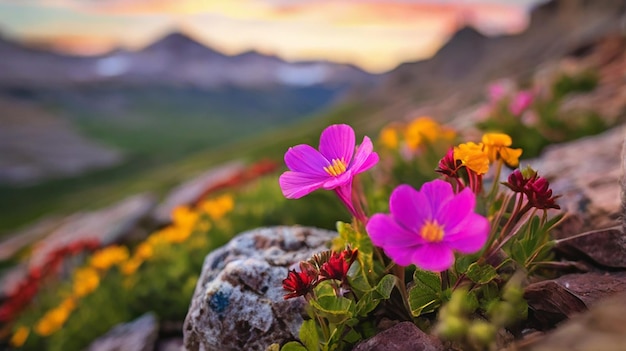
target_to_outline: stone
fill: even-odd
[[[531,319],[542,329],[549,329],[567,318],[570,318],[578,313],[586,310],[602,299],[618,293],[626,293],[626,272],[603,273],[595,272],[577,274],[568,274],[551,280],[547,280],[531,284],[526,288],[524,296],[528,303],[531,314]]]
[[[171,220],[171,214],[174,208],[184,205],[188,205],[195,202],[206,190],[216,185],[224,182],[244,171],[245,167],[244,163],[240,161],[233,161],[211,169],[183,183],[171,190],[160,205],[156,208],[153,216],[158,223],[169,223]]]
[[[522,166],[529,164],[543,177],[549,180],[554,194],[563,196],[556,200],[564,211],[581,216],[583,223],[582,231],[612,227],[619,223],[620,209],[620,178],[622,174],[621,166],[622,162],[621,152],[626,130],[622,127],[617,127],[600,134],[565,143],[553,145],[546,148],[539,158],[521,162]]]
[[[157,319],[153,313],[148,313],[135,320],[128,323],[117,325],[104,335],[93,341],[87,349],[87,351],[151,351],[155,349],[155,345],[158,335],[159,327]]]
[[[435,337],[429,335],[420,330],[414,323],[408,322],[401,322],[379,333],[368,339],[361,342],[354,347],[352,351],[443,351],[444,348],[441,342]]]
[[[251,230],[238,235],[224,246],[210,253],[206,258],[184,324],[184,345],[187,350],[264,350],[273,343],[283,343],[297,338],[303,320],[305,300],[301,298],[283,299],[285,293],[282,287],[282,280],[287,277],[288,269],[294,267],[298,262],[309,259],[313,254],[327,249],[329,241],[338,234],[334,232],[315,228],[278,226]]]
[[[626,304],[624,304],[626,293],[621,293],[599,301],[589,311],[573,317],[558,328],[544,337],[536,338],[529,346],[512,348],[523,351],[568,351],[572,350],[583,351],[619,351],[626,350]]]
[[[626,235],[622,232],[621,227],[614,228],[583,233],[573,237],[557,241],[555,248],[565,256],[571,259],[585,259],[592,263],[604,268],[626,269]]]

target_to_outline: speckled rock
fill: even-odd
[[[159,324],[155,315],[150,312],[133,321],[116,326],[104,335],[95,340],[85,351],[116,351],[120,350],[129,351],[151,351],[155,349],[155,343],[157,339],[159,328]]]
[[[265,350],[271,343],[280,343],[296,339],[303,319],[304,300],[300,298],[287,300],[283,299],[282,281],[287,275],[289,267],[302,260],[309,259],[312,254],[327,249],[327,244],[337,234],[331,231],[297,226],[293,227],[282,226],[251,230],[238,235],[226,245],[212,252],[206,257],[184,325],[184,345],[187,350]]]

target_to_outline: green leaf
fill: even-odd
[[[344,297],[328,296],[324,296],[309,301],[309,304],[316,310],[318,314],[328,319],[332,323],[341,323],[354,316],[353,315],[354,306],[353,301]]]
[[[497,278],[498,274],[493,266],[487,264],[483,265],[479,265],[478,263],[472,263],[468,268],[466,275],[469,279],[478,284],[486,284]]]
[[[361,292],[368,290],[371,286],[375,285],[382,273],[382,268],[375,264],[374,259],[374,247],[367,233],[363,233],[355,230],[349,223],[337,222],[337,229],[339,236],[333,240],[333,250],[338,251],[342,250],[348,245],[359,250],[357,259],[360,269],[355,276],[350,276],[356,280],[365,280],[368,284],[368,289],[359,289]],[[365,284],[360,283],[359,288]]]
[[[291,341],[282,346],[281,351],[312,351],[310,350],[309,350],[301,344],[299,342]]]
[[[299,337],[302,342],[306,347],[307,350],[312,351],[317,351],[319,347],[319,336],[317,331],[317,327],[314,319],[304,320],[299,332]]]
[[[414,285],[409,290],[409,307],[410,305],[412,315],[416,317],[424,313],[429,313],[434,311],[437,307],[441,305],[441,299],[442,293],[440,276],[435,273],[417,269],[414,274]]]
[[[381,279],[375,288],[376,296],[373,298],[380,299],[389,299],[392,291],[396,283],[396,278],[394,275],[388,274]]]

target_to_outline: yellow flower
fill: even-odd
[[[389,149],[397,149],[399,144],[399,129],[398,125],[390,124],[382,129],[379,136],[380,143],[385,147]]]
[[[48,336],[59,330],[63,325],[75,307],[75,302],[70,297],[62,302],[59,306],[49,311],[39,320],[35,326],[35,332],[41,336]]]
[[[455,132],[448,128],[443,127],[439,123],[428,117],[418,117],[409,124],[405,132],[405,138],[407,146],[411,149],[414,150],[418,149],[424,142],[429,142],[431,143],[439,139],[452,140],[455,136]]]
[[[137,258],[133,258],[129,260],[122,264],[121,268],[121,272],[125,275],[130,275],[134,274],[141,265],[143,262],[141,259]]]
[[[518,166],[520,157],[522,153],[522,149],[515,149],[508,147],[512,145],[512,140],[509,135],[502,133],[487,133],[483,135],[482,139],[485,149],[490,161],[493,162],[499,158],[503,160],[507,166],[514,168]]]
[[[135,253],[135,257],[141,260],[146,260],[152,257],[154,253],[154,250],[150,242],[145,241],[147,242],[143,242],[137,246]]]
[[[159,233],[163,238],[166,243],[181,243],[185,241],[191,234],[192,228],[181,227],[171,226],[166,228],[165,228]]]
[[[128,249],[124,246],[110,246],[97,252],[92,256],[90,263],[92,267],[102,270],[107,270],[114,265],[120,264],[128,259],[129,255]]]
[[[82,297],[87,295],[94,291],[98,286],[100,281],[100,277],[97,270],[93,268],[89,267],[85,267],[76,270],[74,274],[73,287],[73,294],[77,297]]]
[[[22,346],[24,344],[28,337],[30,333],[30,329],[24,326],[19,326],[13,335],[10,340],[10,344],[14,347],[18,348]]]
[[[173,225],[179,227],[193,229],[198,217],[198,213],[197,213],[186,206],[180,206],[175,208],[172,212]]]
[[[228,213],[233,210],[234,206],[234,202],[233,198],[230,194],[226,194],[211,200],[204,201],[200,206],[200,209],[206,213],[214,220],[218,220],[224,217]]]
[[[481,143],[477,144],[472,142],[468,142],[455,147],[454,148],[454,159],[459,160],[469,169],[480,175],[487,173],[489,166],[489,159],[487,153],[483,149],[483,144]]]

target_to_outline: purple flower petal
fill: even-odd
[[[432,219],[435,219],[439,217],[438,214],[443,206],[450,200],[454,197],[454,193],[451,184],[447,182],[440,179],[437,179],[430,182],[424,183],[421,188],[420,192],[427,200],[430,205],[432,213]]]
[[[388,248],[394,247],[403,248],[408,246],[425,244],[425,242],[420,235],[412,231],[406,229],[396,222],[396,220],[391,215],[381,214],[376,214],[370,218],[367,224],[366,229],[374,245],[381,247]]]
[[[408,185],[404,184],[399,186],[392,192],[389,203],[390,203],[390,211],[394,218],[403,226],[407,229],[412,231],[418,233],[424,221],[432,218],[432,213],[429,200],[424,197],[424,195]]]
[[[329,190],[334,189],[342,185],[346,184],[352,180],[353,176],[350,172],[346,172],[336,177],[331,176],[327,178],[323,186],[324,189]]]
[[[286,171],[279,177],[279,183],[284,196],[290,199],[295,199],[300,198],[322,187],[323,184],[328,178],[299,172]]]
[[[350,164],[355,151],[355,135],[354,131],[350,126],[343,124],[333,125],[326,128],[321,134],[319,148],[321,154],[331,163],[333,159],[342,160],[346,163],[346,166]]]
[[[469,187],[465,189],[455,196],[450,198],[447,202],[443,203],[436,216],[438,223],[445,223],[445,229],[446,233],[453,232],[464,228],[457,228],[459,225],[463,225],[467,216],[474,211],[475,203],[475,196]]]
[[[323,168],[329,165],[329,161],[319,152],[311,146],[305,144],[302,144],[289,148],[284,157],[285,163],[290,170],[296,172],[308,173],[321,176],[330,177]]]
[[[390,200],[390,214],[376,214],[371,218],[366,227],[374,245],[381,247],[388,256],[398,264],[403,265],[414,264],[422,269],[438,272],[448,269],[454,263],[454,250],[464,253],[473,253],[479,251],[487,240],[490,228],[489,221],[481,215],[474,213],[475,196],[468,188],[455,196],[450,184],[440,179],[423,184],[420,192],[407,185],[398,186],[392,193]],[[432,230],[439,230],[435,227],[428,228],[427,239],[422,238],[422,231],[427,222],[441,227],[443,236]]]
[[[395,263],[401,266],[408,266],[415,263],[413,259],[414,254],[417,247],[403,246],[405,247],[395,247],[385,246],[383,250],[388,257],[392,259]]]
[[[426,245],[421,245],[414,250],[412,260],[416,266],[422,269],[435,272],[441,272],[451,267],[454,262],[454,255],[452,249],[443,244],[428,244]]]
[[[462,253],[467,254],[478,252],[485,244],[488,238],[489,228],[490,225],[488,220],[482,216],[474,213],[470,213],[463,222],[462,225],[457,228],[458,232],[445,233],[444,241],[449,247]]]
[[[371,141],[369,137],[365,136],[362,143],[359,146],[356,151],[353,162],[350,166],[350,169],[352,169],[354,175],[366,171],[374,166],[379,160],[378,154],[373,151],[373,146]]]

